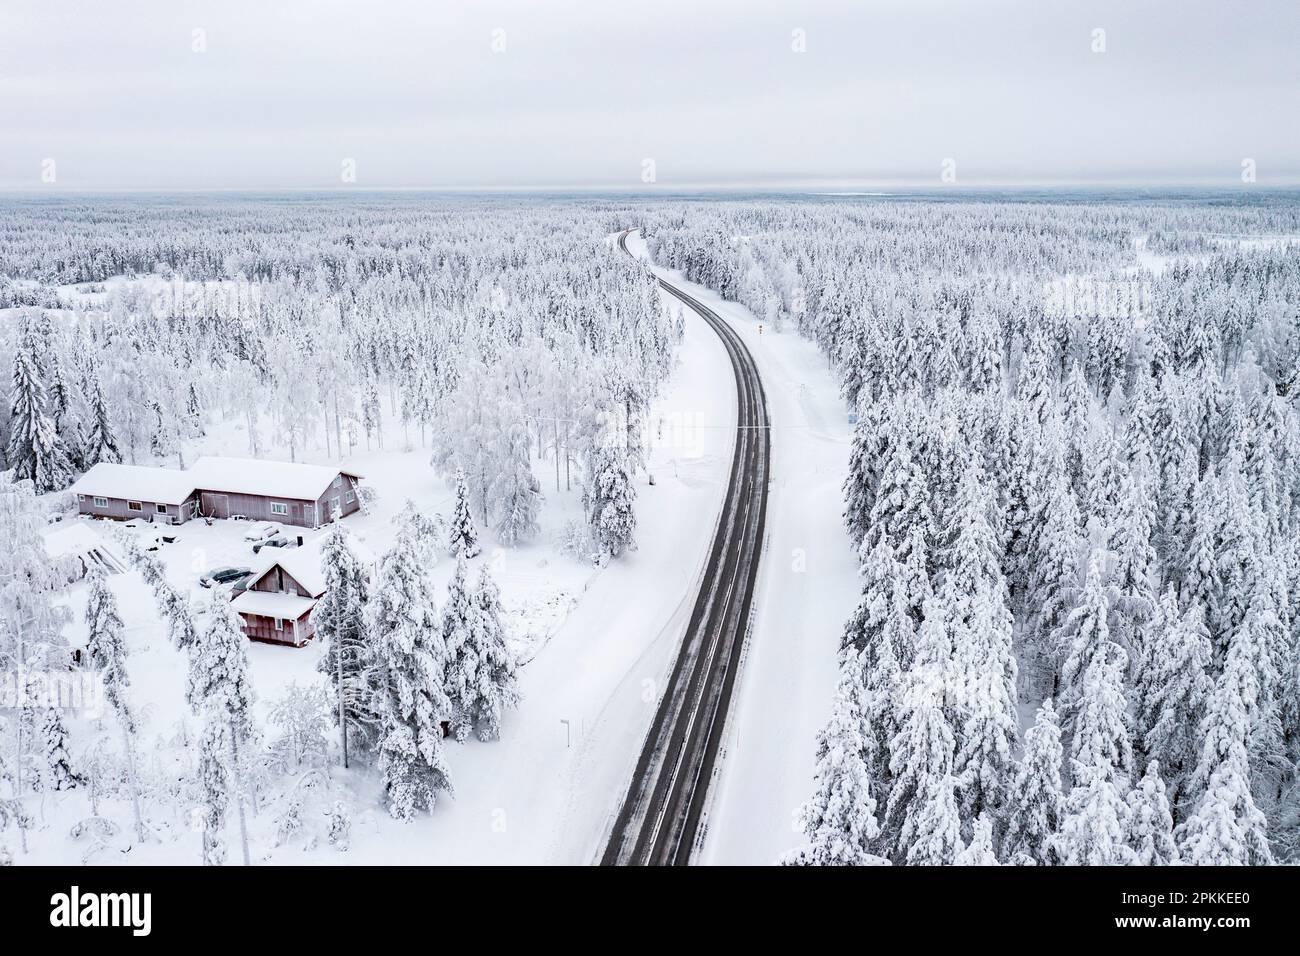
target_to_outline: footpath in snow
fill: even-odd
[[[724,300],[706,287],[685,281],[676,271],[654,267],[656,272],[713,309],[733,326],[750,350],[763,378],[772,424],[772,476],[767,519],[767,542],[755,604],[754,624],[732,706],[699,862],[707,864],[768,865],[804,839],[794,824],[794,810],[810,796],[813,780],[815,736],[828,718],[836,682],[835,654],[842,628],[858,601],[857,562],[841,520],[843,483],[847,473],[852,430],[837,382],[816,346],[793,330],[776,333],[742,306]],[[644,258],[645,246],[638,235],[629,238],[628,247]]]

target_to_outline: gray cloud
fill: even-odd
[[[956,158],[960,181],[1118,179],[1236,181],[1242,157],[1256,159],[1261,183],[1300,179],[1300,79],[1295,52],[1300,6],[1290,0],[1235,5],[1205,0],[1063,3],[1028,0],[755,3],[730,0],[628,4],[562,2],[402,2],[141,0],[128,4],[79,4],[7,0],[0,25],[0,184],[8,188],[234,188],[338,186],[341,159],[356,158],[359,185],[381,187],[576,185],[639,188],[642,158],[655,158],[660,187],[706,182],[818,180],[937,182],[942,159]],[[43,187],[38,176],[43,158],[56,159],[59,181]],[[1106,29],[1106,53],[1091,52],[1092,30]],[[806,30],[807,52],[791,52],[791,31]],[[191,52],[193,29],[206,30],[207,52]],[[505,53],[491,51],[492,30],[505,30]]]

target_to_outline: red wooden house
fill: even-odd
[[[321,565],[321,555],[326,535],[322,534],[300,548],[280,550],[268,566],[255,574],[247,588],[232,599],[232,608],[242,617],[244,630],[249,639],[260,642],[302,647],[316,635],[310,618],[311,612],[326,592],[325,577]],[[367,567],[373,566],[374,557],[364,545],[350,536],[349,545],[360,562]]]

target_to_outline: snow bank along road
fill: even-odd
[[[737,428],[728,489],[687,630],[602,858],[605,865],[682,865],[688,863],[695,848],[749,623],[766,521],[770,458],[769,420],[765,393],[756,365],[739,336],[712,310],[660,277],[659,285],[705,319],[721,340],[732,363],[737,389]],[[626,253],[626,232],[618,240]]]

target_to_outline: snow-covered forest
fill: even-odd
[[[861,602],[844,628],[831,718],[818,738],[812,797],[799,813],[808,842],[785,858],[801,864],[1259,864],[1296,861],[1300,848],[1300,211],[1290,199],[1246,202],[772,202],[697,204],[655,209],[644,217],[654,259],[740,303],[773,328],[794,327],[822,348],[856,417],[843,517],[860,562]]]
[[[568,523],[561,546],[590,567],[636,546],[635,476],[644,470],[644,416],[672,367],[679,334],[650,277],[606,241],[623,218],[597,204],[392,199],[357,201],[199,199],[195,200],[6,201],[0,221],[0,360],[12,373],[0,423],[0,532],[6,540],[0,656],[6,700],[0,715],[0,859],[9,863],[32,830],[78,806],[71,836],[91,859],[128,834],[140,841],[176,841],[188,828],[202,831],[202,862],[250,861],[249,815],[274,816],[274,845],[323,841],[346,849],[351,815],[367,806],[331,800],[328,831],[305,837],[304,806],[340,792],[321,783],[332,764],[349,761],[373,768],[383,788],[375,804],[406,821],[455,787],[442,739],[499,738],[502,714],[519,703],[516,653],[509,647],[494,560],[479,554],[527,544],[539,536],[547,486],[581,501],[583,517]],[[140,740],[123,617],[138,619],[140,607],[118,610],[118,586],[93,573],[83,582],[43,547],[42,529],[77,510],[67,485],[100,461],[184,467],[200,442],[242,434],[246,457],[336,460],[395,441],[401,468],[424,465],[427,485],[454,489],[454,506],[440,516],[409,503],[384,530],[375,574],[341,523],[326,533],[321,565],[329,589],[312,616],[324,653],[320,678],[256,709],[244,634],[221,586],[202,599],[127,533],[106,532],[127,554],[146,603],[189,668],[184,690],[190,712],[154,741]],[[103,686],[109,706],[89,721],[65,721],[68,688],[89,693]],[[443,600],[436,600],[429,572],[442,554],[456,563]],[[195,546],[192,572],[211,564]],[[175,688],[144,687],[144,701]],[[67,633],[82,635],[75,660]]]
[[[404,195],[29,199],[0,201],[0,362],[9,383],[0,418],[0,788],[0,862],[39,862],[66,843],[78,859],[200,863],[283,861],[285,849],[344,851],[363,839],[382,863],[451,795],[473,754],[535,729],[511,622],[538,609],[511,607],[504,580],[569,575],[565,608],[580,605],[592,573],[626,570],[657,525],[671,526],[688,488],[720,488],[728,450],[665,460],[657,484],[648,463],[664,420],[656,406],[690,359],[686,317],[611,237],[639,224],[651,259],[747,309],[775,351],[792,336],[816,342],[841,391],[831,402],[852,422],[839,549],[859,566],[857,608],[838,634],[807,635],[808,655],[839,646],[834,699],[764,702],[828,712],[789,864],[1255,864],[1300,862],[1300,205],[1266,193],[1247,201],[1100,196],[1050,201],[799,196],[719,201]],[[336,463],[366,456],[403,495],[320,533],[326,593],[314,610],[315,646],[258,657],[219,586],[203,593],[193,577],[215,563],[201,548],[148,550],[127,532],[102,531],[127,557],[126,574],[80,576],[43,546],[45,531],[74,522],[69,484],[99,461],[182,467],[215,448],[254,458]],[[557,680],[533,689],[589,710],[545,710],[560,754],[586,718],[613,720],[615,687],[648,724],[649,649],[598,619],[551,675],[609,677],[594,690]],[[598,783],[520,752],[508,778],[530,802],[576,804],[579,790],[615,805],[644,727],[630,719],[610,740],[627,749]],[[670,609],[686,599],[694,558],[678,549],[674,575],[614,578],[602,604]],[[717,506],[692,498],[691,540],[704,550]],[[725,352],[694,370],[731,398]],[[495,804],[472,808],[490,834],[508,832]],[[734,432],[711,407],[701,431]],[[65,705],[76,694],[102,698],[92,712]],[[475,780],[502,776],[499,766],[475,762]]]

